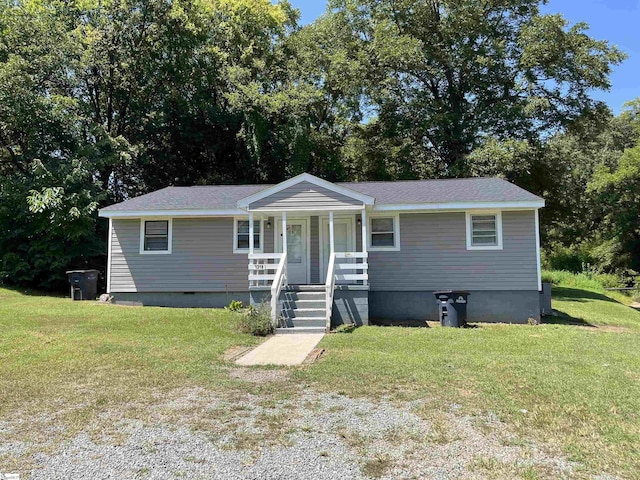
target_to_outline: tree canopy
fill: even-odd
[[[637,101],[616,118],[590,93],[610,87],[609,73],[625,56],[608,42],[589,37],[587,24],[570,24],[560,15],[542,15],[539,0],[330,0],[326,13],[309,25],[299,26],[299,13],[287,1],[251,0],[0,0],[0,281],[43,288],[60,288],[68,267],[94,266],[104,269],[106,225],[96,216],[99,207],[170,185],[276,182],[305,171],[333,180],[372,180],[499,175],[547,198],[549,207],[543,211],[543,233],[551,259],[561,249],[578,249],[600,269],[640,269],[633,213],[635,205],[622,186],[635,186],[633,161],[640,133]],[[617,211],[622,204],[628,213],[624,220]]]

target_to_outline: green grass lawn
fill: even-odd
[[[329,335],[321,342],[327,353],[314,365],[292,369],[289,384],[277,385],[277,392],[265,385],[244,385],[229,376],[230,363],[223,360],[223,353],[232,346],[257,344],[259,340],[237,332],[238,316],[224,310],[119,307],[23,293],[0,288],[0,422],[18,417],[33,419],[42,414],[54,414],[69,436],[83,429],[103,411],[136,404],[142,410],[165,392],[183,388],[198,387],[237,395],[250,393],[266,400],[289,393],[293,399],[299,385],[371,398],[387,397],[398,400],[418,400],[416,410],[424,413],[449,409],[454,402],[461,405],[460,413],[495,413],[524,438],[531,438],[584,464],[584,474],[605,472],[636,479],[640,468],[640,315],[621,296],[615,299],[600,292],[574,288],[554,288],[554,307],[560,314],[543,325],[483,325],[472,329],[364,327],[349,333]],[[36,437],[41,429],[37,422],[26,421],[20,435]]]
[[[535,438],[586,465],[585,474],[605,471],[619,474],[624,478],[638,478],[640,470],[640,313],[600,293],[568,288],[554,288],[554,305],[560,315],[552,318],[549,323],[536,326],[514,325],[484,325],[470,329],[366,327],[349,334],[338,334],[325,337],[321,346],[327,349],[326,359],[312,368],[298,372],[300,379],[318,384],[329,390],[337,389],[356,396],[389,396],[411,400],[424,398],[429,403],[446,408],[454,402],[463,406],[462,411],[472,414],[490,411],[514,427],[521,435]]]
[[[237,315],[224,310],[145,308],[105,305],[92,302],[73,302],[69,299],[27,294],[0,288],[0,420],[55,415],[56,421],[68,427],[66,433],[70,435],[84,427],[102,411],[138,403],[143,407],[145,402],[173,389],[200,386],[222,388],[232,385],[222,355],[227,349],[236,345],[253,345],[259,342],[255,337],[237,333]],[[28,421],[18,433],[28,438],[39,433],[37,422]]]

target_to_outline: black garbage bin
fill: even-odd
[[[71,298],[74,300],[95,300],[97,295],[97,284],[99,272],[98,270],[73,270],[67,272],[71,290]]]
[[[442,290],[433,292],[439,305],[439,318],[442,326],[451,327],[461,327],[466,324],[467,314],[467,299],[470,292],[454,290]]]

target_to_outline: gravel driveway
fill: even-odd
[[[556,478],[573,478],[577,465],[557,456],[549,455],[536,444],[516,438],[497,419],[490,417],[470,417],[459,414],[456,404],[438,411],[426,402],[398,403],[382,400],[351,399],[339,394],[319,393],[307,388],[301,388],[292,398],[274,400],[249,394],[223,398],[205,390],[185,390],[149,407],[142,419],[123,418],[116,412],[104,412],[96,425],[51,448],[19,443],[0,443],[0,461],[3,454],[23,455],[29,451],[32,470],[20,472],[21,477],[37,480],[74,479],[226,479],[405,479]],[[230,374],[246,382],[261,382],[275,385],[288,379],[280,371],[237,369]],[[4,433],[10,432],[10,426],[4,425]]]

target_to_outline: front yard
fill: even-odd
[[[326,336],[322,343],[327,353],[314,365],[288,369],[239,369],[224,356],[234,346],[256,344],[259,340],[236,332],[237,316],[224,310],[133,308],[79,302],[0,289],[0,472],[19,472],[28,478],[105,477],[173,478],[186,477],[225,478],[306,476],[310,478],[556,478],[640,478],[640,313],[600,292],[556,287],[553,307],[564,314],[541,326],[482,325],[469,329],[364,327],[349,333]]]

